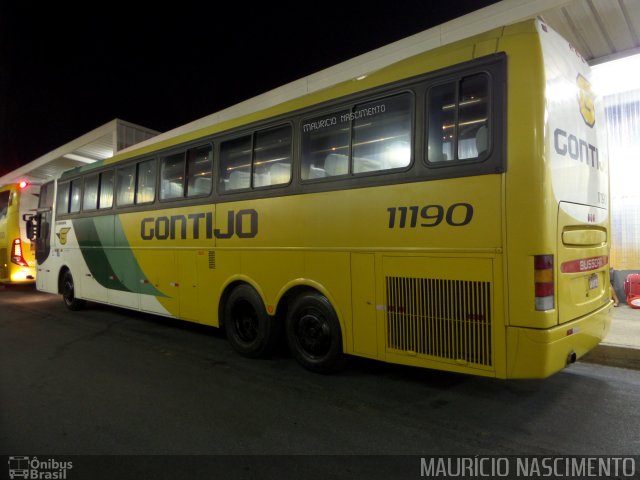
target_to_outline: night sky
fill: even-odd
[[[0,176],[116,118],[161,131],[166,131],[335,64],[491,4],[492,0],[327,2],[316,1],[290,2],[233,3],[222,10],[216,9],[220,2],[171,2],[167,8],[157,2],[144,7],[135,0],[124,4],[112,3],[38,2],[24,1],[0,2]]]

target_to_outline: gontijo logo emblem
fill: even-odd
[[[589,127],[593,127],[595,123],[595,119],[594,94],[591,89],[591,84],[585,77],[580,74],[578,74],[576,82],[578,89],[578,97],[580,112],[585,122]]]
[[[57,234],[55,234],[59,237],[60,244],[65,245],[67,242],[67,236],[68,232],[72,229],[69,227],[64,227],[66,228],[61,228]]]

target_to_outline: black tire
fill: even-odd
[[[228,340],[236,351],[244,356],[252,358],[264,356],[272,351],[276,346],[280,330],[277,320],[267,314],[262,300],[258,293],[250,286],[245,284],[237,287],[230,294],[224,306],[223,319]]]
[[[75,290],[73,277],[70,271],[67,270],[64,274],[62,280],[61,287],[61,291],[63,298],[65,304],[69,310],[76,311],[80,310],[85,307],[86,301],[75,298]]]
[[[296,297],[290,306],[287,317],[286,328],[287,342],[292,354],[301,365],[312,371],[320,373],[331,373],[343,368],[346,358],[343,352],[342,334],[338,318],[328,299],[324,296],[316,292],[305,292]]]

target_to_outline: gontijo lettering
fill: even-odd
[[[163,240],[212,238],[227,239],[236,236],[240,238],[255,238],[258,232],[258,212],[253,209],[244,209],[237,212],[231,210],[227,212],[226,228],[214,228],[214,217],[213,212],[201,212],[185,215],[181,214],[168,216],[148,217],[141,219],[140,234],[143,240]]]
[[[556,153],[562,156],[569,155],[570,158],[582,162],[591,167],[604,171],[604,164],[599,160],[598,149],[595,145],[590,144],[586,140],[580,139],[573,134],[569,133],[557,127],[554,131],[554,146]]]

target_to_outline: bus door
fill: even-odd
[[[36,273],[36,286],[38,290],[57,292],[56,285],[48,285],[49,279],[47,261],[51,252],[51,232],[52,212],[54,193],[54,181],[41,186],[37,212],[36,214],[23,214],[23,219],[26,223],[26,228],[27,238],[33,243],[35,241]]]

